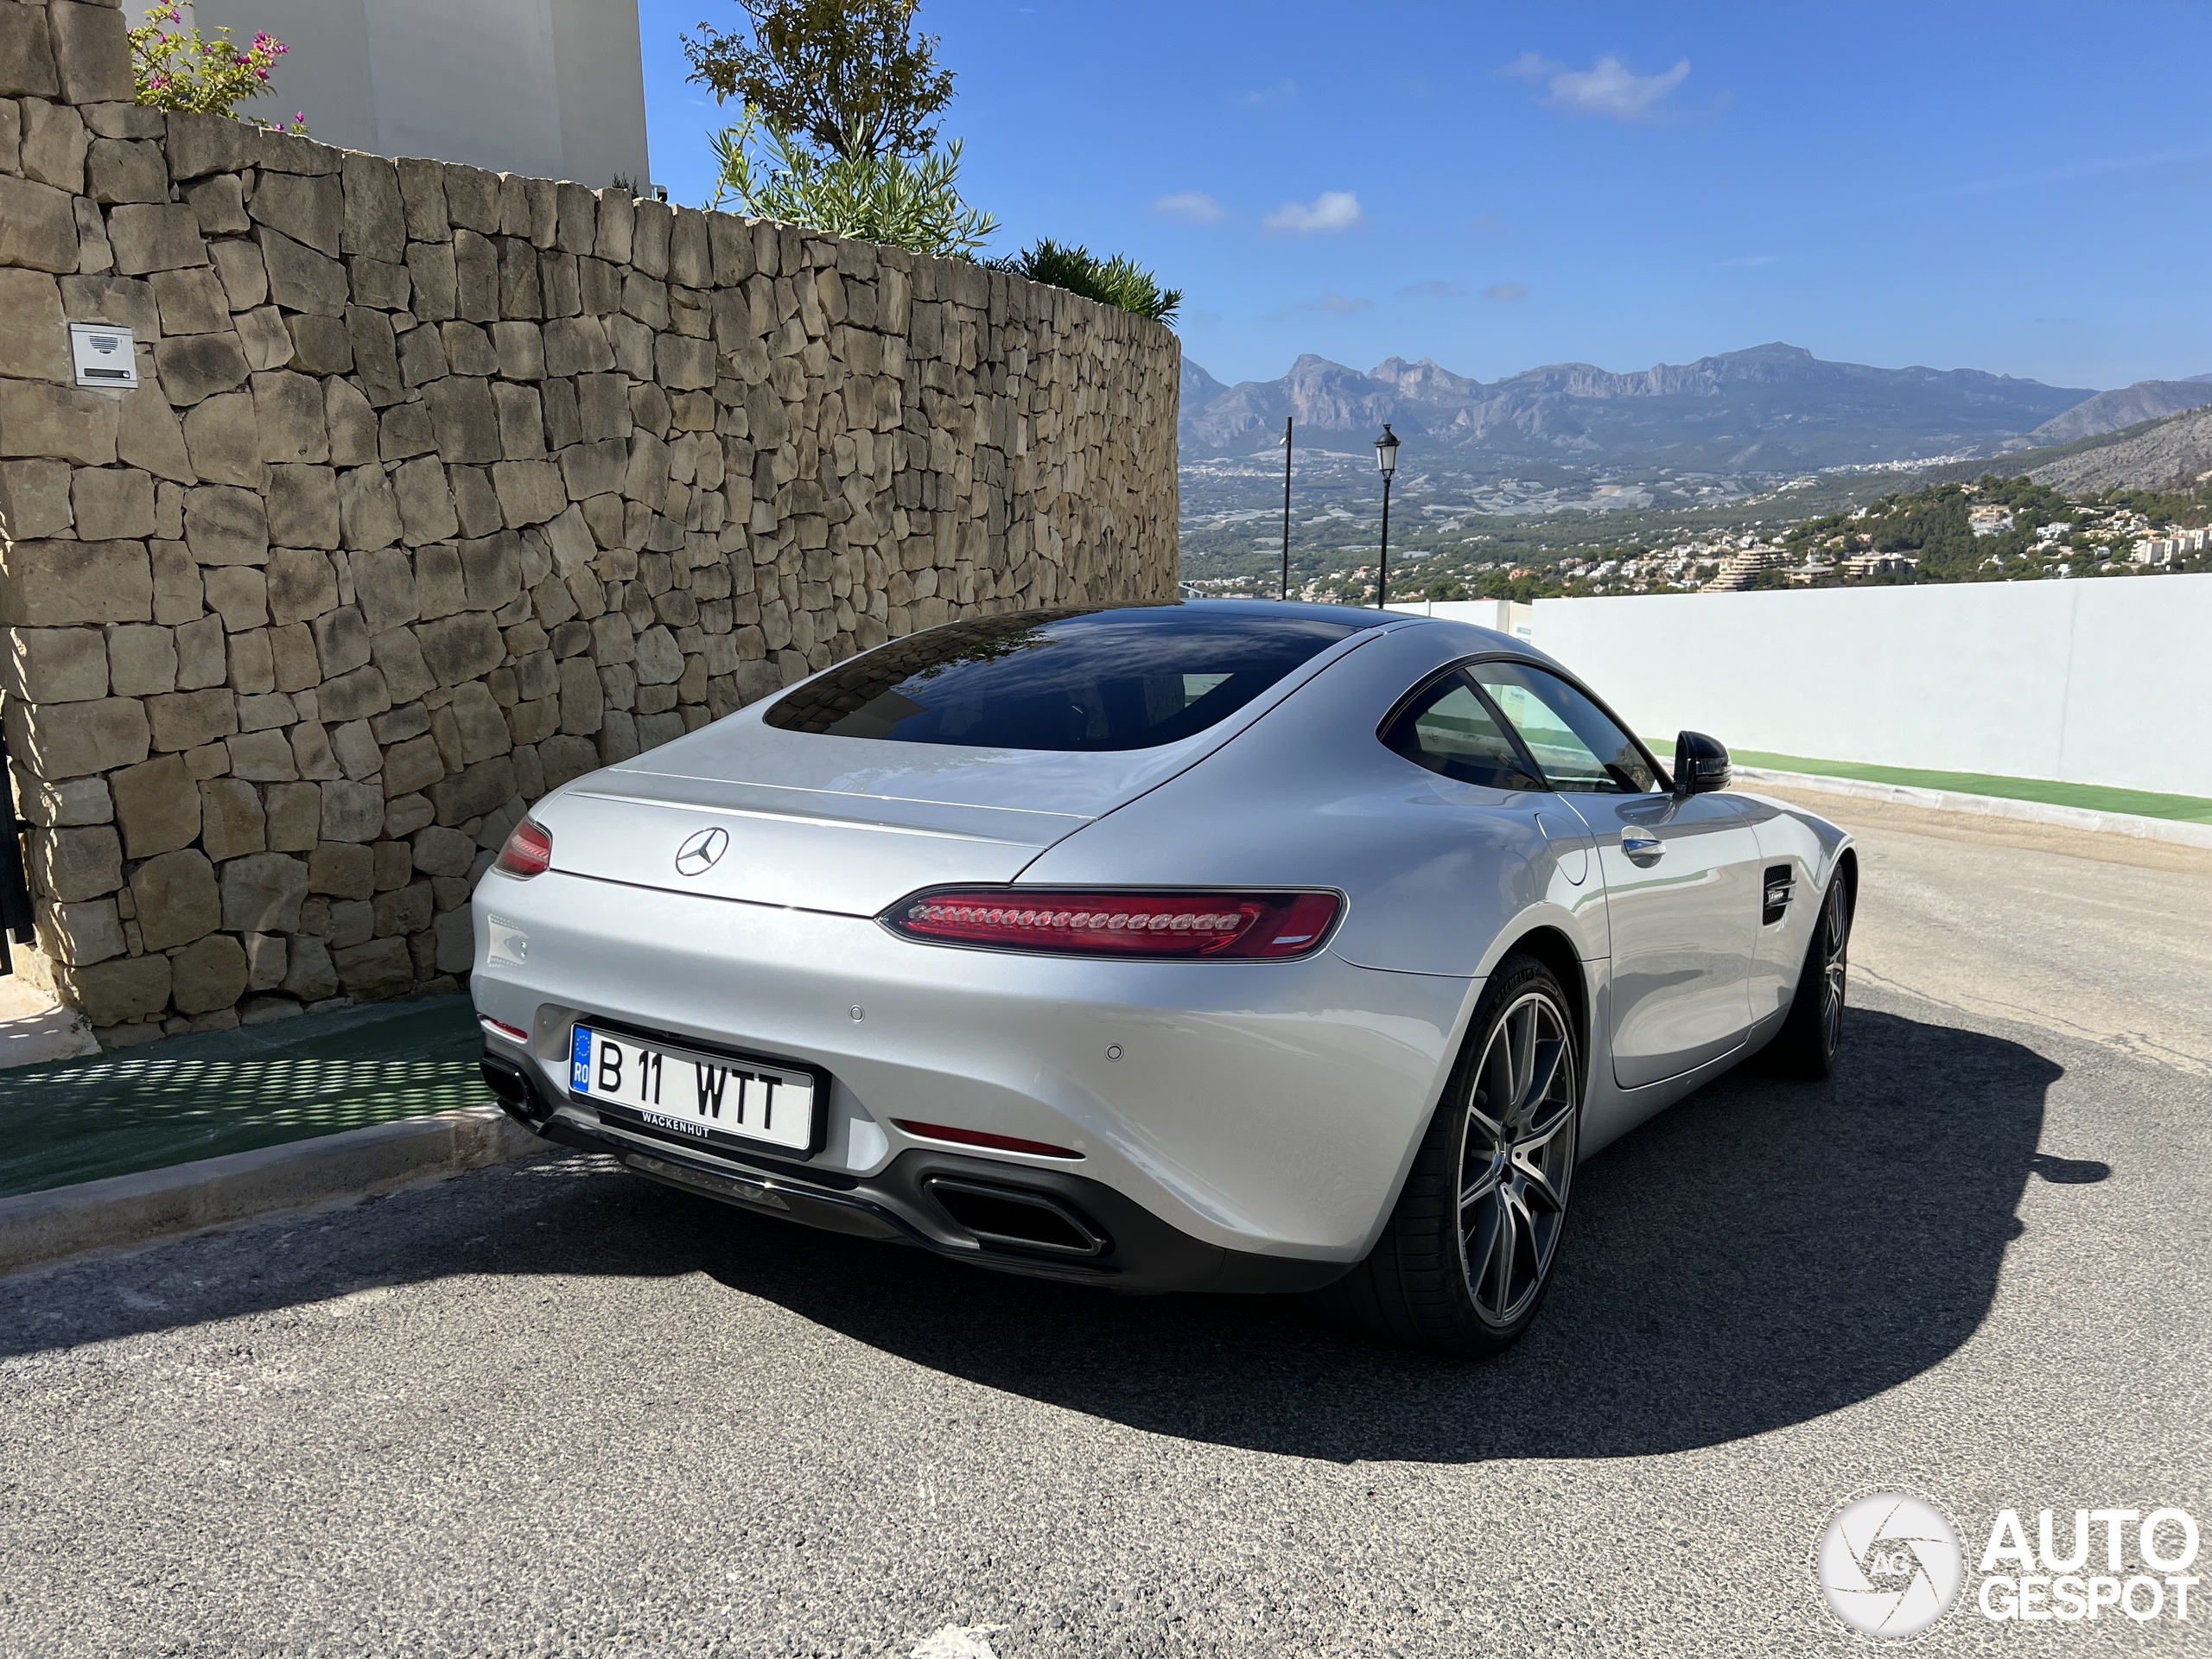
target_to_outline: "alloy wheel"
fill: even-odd
[[[1472,1076],[1460,1155],[1459,1227],[1462,1268],[1476,1311],[1487,1325],[1509,1327],[1529,1307],[1545,1283],[1563,1227],[1575,1155],[1578,1082],[1564,1011],[1546,991],[1532,990],[1516,1001],[1497,1020]]]
[[[1823,909],[1820,944],[1823,979],[1821,992],[1821,1039],[1826,1053],[1833,1057],[1840,1049],[1846,1001],[1850,917],[1845,884],[1840,875],[1832,880],[1829,898]]]

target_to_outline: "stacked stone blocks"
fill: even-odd
[[[530,801],[565,781],[667,741],[858,651],[953,617],[1017,607],[1172,597],[1175,578],[1177,342],[1162,327],[981,267],[464,165],[383,158],[133,104],[121,11],[109,5],[0,0],[0,692],[48,972],[111,1043],[458,983],[471,963],[467,893]],[[137,338],[141,388],[127,393],[73,386],[67,321],[128,325]]]

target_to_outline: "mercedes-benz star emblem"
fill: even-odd
[[[676,855],[675,866],[677,873],[686,877],[696,877],[713,867],[724,854],[730,837],[726,830],[718,827],[696,832],[683,842]]]

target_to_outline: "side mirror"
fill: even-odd
[[[1719,741],[1703,734],[1683,730],[1678,734],[1674,766],[1675,793],[1684,796],[1726,790],[1732,781],[1732,767],[1728,751]]]

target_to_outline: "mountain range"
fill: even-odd
[[[2113,433],[2096,435],[2056,449],[2037,449],[2006,454],[1995,470],[2020,474],[2073,496],[2093,495],[2110,488],[2157,488],[2192,489],[2212,474],[2212,407],[2199,406]]]
[[[2212,404],[2212,374],[2177,381],[2148,380],[2127,387],[2100,392],[2056,416],[2027,435],[2031,445],[2062,444],[2114,431]]]
[[[1488,383],[1456,374],[1429,359],[1390,359],[1364,372],[1306,353],[1280,379],[1226,385],[1185,359],[1179,434],[1185,459],[1246,454],[1274,446],[1287,416],[1296,419],[1300,446],[1363,451],[1387,421],[1408,447],[1405,458],[1500,475],[1543,461],[1573,473],[1654,469],[1737,475],[1796,474],[1824,467],[1972,454],[2058,444],[2212,402],[2212,379],[2145,382],[2114,392],[2063,387],[1972,370],[1892,369],[1821,360],[1802,347],[1779,342],[1623,374],[1579,363],[1548,365]]]

